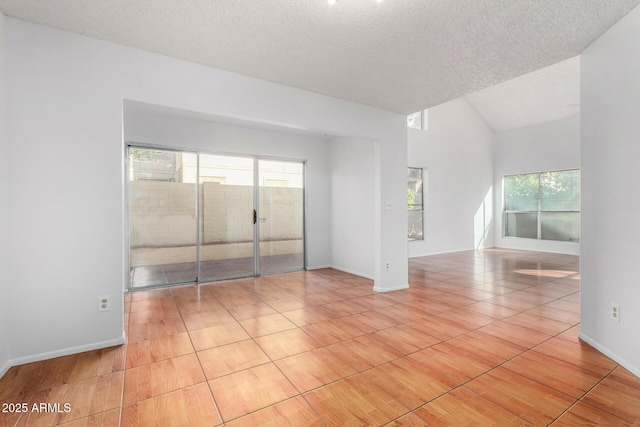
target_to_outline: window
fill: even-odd
[[[407,115],[407,126],[410,128],[425,130],[429,129],[428,128],[428,110],[423,110]]]
[[[407,126],[411,128],[418,129],[422,129],[422,111],[418,111],[407,116]]]
[[[423,221],[424,209],[423,180],[423,169],[419,168],[408,168],[408,238],[410,241],[415,240],[424,240],[424,235]]]
[[[516,175],[509,175],[504,177],[504,237],[532,238],[536,239],[579,242],[580,216],[580,170],[565,170]]]

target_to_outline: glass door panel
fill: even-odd
[[[203,282],[231,278],[251,276],[255,274],[254,241],[254,158],[236,157],[200,154],[199,176],[201,217],[200,230],[201,235],[199,280]]]
[[[266,274],[304,269],[304,218],[303,211],[304,167],[303,163],[296,162],[265,160],[259,160],[259,199],[258,218],[259,240],[259,274]]]
[[[130,288],[212,281],[304,269],[304,163],[288,161],[260,160],[253,158],[202,154],[131,146],[128,150],[128,200]]]
[[[191,282],[197,279],[197,211],[196,198],[197,190],[195,178],[189,175],[187,165],[192,165],[197,162],[195,153],[180,152],[155,149],[128,147],[129,169],[129,244],[130,288]]]

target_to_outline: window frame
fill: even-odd
[[[408,228],[407,231],[407,237],[409,242],[418,241],[425,241],[425,226],[424,222],[425,204],[425,168],[417,167],[413,167],[409,166],[407,169],[407,180],[408,190],[410,182],[419,182],[417,181],[409,181],[409,172],[412,170],[420,171],[420,181],[421,191],[415,194],[420,194],[421,199],[421,203],[418,204],[414,202],[411,206],[409,203],[409,199],[407,197],[407,218],[409,221],[409,216],[413,213],[418,212],[421,217],[421,235],[419,238],[411,237]],[[415,206],[420,206],[420,209],[415,209]]]
[[[428,130],[428,109],[424,109],[407,115],[407,127],[411,129],[422,130]],[[409,121],[409,117],[414,115],[420,113],[420,127],[410,126]]]
[[[572,172],[576,171],[580,174],[580,168],[573,168],[569,169],[553,170],[546,171],[510,174],[503,176],[502,209],[502,237],[509,239],[526,239],[543,241],[549,241],[573,243],[580,243],[580,225],[579,216],[577,225],[578,229],[578,239],[563,240],[543,238],[542,227],[542,218],[544,213],[575,213],[580,214],[580,209],[576,210],[546,210],[542,208],[542,191],[543,187],[541,178],[543,174],[566,172]],[[536,197],[537,205],[537,210],[507,210],[507,206],[506,181],[508,177],[524,176],[527,175],[537,175],[537,193]],[[527,237],[507,235],[507,228],[508,224],[507,217],[508,214],[536,214],[536,237]],[[578,201],[581,196],[578,192]],[[579,180],[581,179],[581,175],[579,175]]]

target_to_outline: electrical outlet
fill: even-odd
[[[620,305],[615,303],[612,303],[611,306],[611,315],[612,319],[618,322],[620,322]]]
[[[385,264],[385,270],[388,270],[386,271],[390,270],[390,262],[387,261]]]
[[[98,311],[101,312],[106,311],[110,311],[111,309],[110,298],[109,294],[104,296],[99,296],[98,299]]]

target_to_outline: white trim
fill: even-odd
[[[581,331],[578,335],[579,338],[587,343],[628,370],[638,377],[640,377],[640,369],[634,366],[630,363],[617,355],[610,350],[589,337]]]
[[[11,360],[7,360],[4,365],[0,367],[0,378],[2,378],[13,365]]]
[[[487,249],[501,249],[505,250],[528,251],[546,252],[548,253],[564,255],[573,255],[580,256],[580,242],[556,242],[557,243],[566,243],[568,248],[572,246],[577,249],[577,251],[561,250],[547,247],[541,248],[537,248],[529,246],[528,247],[508,246],[500,246],[496,245],[489,247],[473,248],[459,249],[435,252],[431,252],[420,254],[409,255],[409,259],[439,255],[449,254],[459,252],[476,251],[476,252]],[[536,239],[510,238],[505,239],[513,239],[516,241],[528,240],[526,241],[541,241]],[[413,243],[422,243],[427,241],[425,240],[416,240],[407,242],[410,246]],[[552,241],[542,241],[545,242],[554,242]]]
[[[400,290],[407,289],[409,288],[409,284],[404,284],[406,285],[401,285],[389,288],[383,288],[377,287],[377,286],[373,288],[374,291],[379,292],[388,292]]]
[[[121,345],[125,343],[125,337],[123,332],[123,335],[115,339],[93,343],[74,347],[67,348],[49,352],[26,356],[8,361],[8,365],[13,366],[50,359],[63,356],[94,350],[115,346]]]
[[[364,274],[356,271],[341,267],[335,266],[336,265],[332,265],[328,268],[333,268],[333,269],[351,274],[368,279],[373,280],[375,280],[373,276]]]
[[[315,270],[330,268],[332,268],[333,267],[329,264],[325,264],[327,265],[311,266],[307,266],[306,268],[308,271]]]
[[[492,247],[474,248],[473,247],[462,249],[446,250],[448,251],[430,252],[426,253],[417,255],[410,255],[408,259],[414,258],[425,257],[429,256],[438,255],[450,254],[460,252],[475,251],[477,252],[483,249],[499,249],[493,245]],[[416,240],[412,241],[409,241],[408,244],[412,244],[413,242],[422,243],[427,241],[425,240]]]

